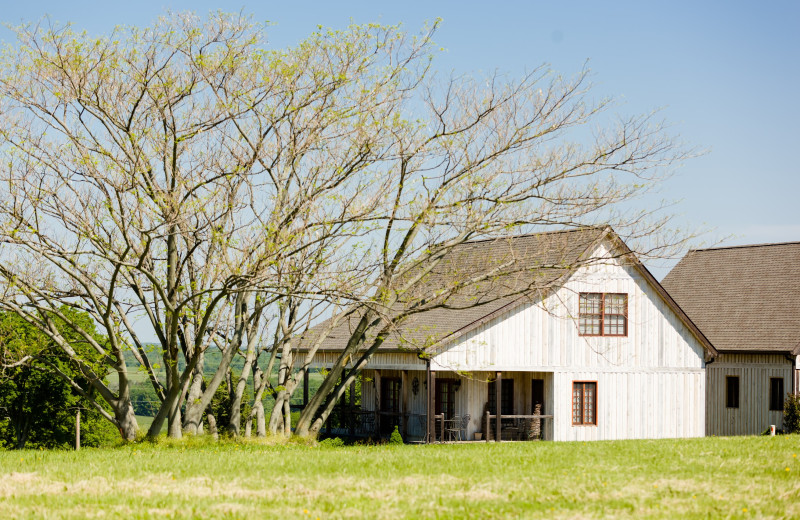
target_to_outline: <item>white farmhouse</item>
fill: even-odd
[[[406,439],[460,438],[472,440],[476,437],[512,439],[587,440],[643,438],[695,437],[706,435],[706,364],[717,355],[715,348],[610,228],[586,228],[578,230],[517,236],[512,238],[471,242],[457,248],[442,265],[451,272],[467,273],[513,259],[520,267],[518,276],[499,279],[448,307],[427,311],[402,324],[372,357],[362,375],[361,402],[353,429],[379,430],[385,434],[397,424]],[[318,367],[330,366],[349,338],[348,325],[337,328],[317,356]],[[504,287],[510,294],[525,281],[519,277],[539,277],[535,290],[504,297]],[[483,298],[484,305],[470,306]]]

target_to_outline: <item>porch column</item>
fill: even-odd
[[[380,417],[381,405],[381,370],[376,370],[374,379],[376,400],[375,407],[375,433],[376,437],[379,437],[381,431],[380,427],[380,423],[381,415]]]
[[[502,374],[499,370],[496,374],[495,388],[496,390],[496,442],[501,442],[501,419],[502,411],[501,413],[502,381]]]
[[[401,430],[404,441],[407,439],[408,423],[408,404],[409,400],[408,395],[408,371],[404,369],[401,373],[401,380],[400,409],[401,415],[400,419],[401,423]]]
[[[355,407],[355,380],[353,380],[350,385],[349,408],[348,420],[347,421],[350,435],[353,436],[355,435],[355,426],[356,422]]]
[[[303,386],[303,403],[304,409],[307,405],[309,400],[309,369],[307,366],[303,371],[303,379],[304,377]]]
[[[433,406],[433,397],[432,399],[433,391],[434,377],[430,367],[430,360],[426,360],[426,424],[425,443],[431,443],[436,430],[433,423],[433,417],[434,413]]]

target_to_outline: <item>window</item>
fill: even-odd
[[[596,413],[597,405],[597,382],[573,382],[572,403],[572,421],[573,425],[597,425]]]
[[[726,376],[726,407],[731,408],[739,408],[739,376]]]
[[[784,378],[770,378],[769,389],[769,410],[776,411],[782,411],[784,407]]]
[[[502,389],[501,392],[501,415],[514,415],[514,379],[501,379],[502,383],[501,384]],[[491,415],[496,415],[496,381],[489,381],[488,398],[489,411]]]
[[[583,336],[627,336],[627,313],[628,295],[623,293],[579,293],[579,333]]]

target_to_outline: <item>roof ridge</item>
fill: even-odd
[[[782,246],[787,245],[800,245],[800,241],[790,241],[786,242],[768,243],[737,245],[707,248],[691,249],[690,248],[689,252],[706,252],[723,250],[730,249],[759,248],[758,247]]]
[[[544,235],[549,235],[565,233],[570,233],[592,231],[603,231],[609,226],[605,225],[603,226],[585,226],[577,228],[526,233],[517,235],[513,234],[505,235],[473,240],[468,240],[458,245],[460,246],[474,244],[484,242],[508,239],[516,239]]]

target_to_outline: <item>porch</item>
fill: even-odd
[[[464,374],[447,371],[375,369],[364,371],[361,382],[360,403],[340,408],[337,433],[354,436],[388,437],[396,426],[406,442],[427,442],[525,440],[551,440],[553,436],[552,373],[511,371],[479,372]]]

